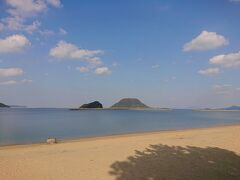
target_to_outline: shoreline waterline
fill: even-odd
[[[223,125],[240,124],[240,112],[233,112],[229,113],[223,112],[200,112],[188,110],[171,110],[173,111],[146,110],[89,110],[71,111],[67,109],[9,109],[0,111],[0,146],[13,145],[44,143],[48,137],[53,137],[61,140],[67,140],[92,137],[127,134],[158,131],[186,129],[211,127]]]
[[[187,172],[193,163],[197,173],[198,171],[207,172],[208,167],[213,168],[217,165],[221,167],[230,164],[230,170],[236,172],[233,168],[239,169],[240,155],[240,139],[235,137],[240,137],[240,125],[225,125],[225,126],[179,130],[164,131],[143,133],[139,133],[88,138],[83,138],[65,141],[55,144],[37,144],[10,146],[0,148],[0,164],[1,168],[0,175],[1,179],[10,180],[17,179],[21,180],[32,179],[36,178],[41,179],[66,180],[64,179],[113,180],[117,178],[116,174],[112,174],[117,164],[130,164],[132,159],[139,157],[139,153],[143,155],[150,155],[145,153],[154,151],[151,154],[155,157],[154,149],[159,149],[157,155],[161,157],[165,157],[163,162],[157,158],[149,158],[152,160],[158,164],[161,162],[165,166],[171,164],[175,167],[175,173],[184,166]],[[137,172],[147,171],[150,164],[145,161],[140,161],[140,165],[145,168]],[[176,152],[179,158],[180,158],[176,165]],[[173,169],[169,169],[169,174],[171,174]],[[158,173],[160,169],[154,168]],[[234,176],[240,177],[239,173]],[[209,172],[214,173],[215,169]],[[190,166],[185,166],[187,162]],[[132,180],[137,178],[128,178]],[[211,162],[217,162],[214,164]],[[236,162],[232,165],[232,162]]]
[[[90,136],[74,138],[57,139],[57,143],[56,144],[52,144],[50,145],[45,142],[28,143],[16,144],[12,144],[0,145],[0,150],[7,149],[22,148],[26,147],[30,147],[41,146],[41,145],[46,146],[52,146],[52,145],[69,143],[93,141],[98,140],[103,140],[119,138],[138,137],[138,136],[151,135],[157,134],[178,133],[194,131],[202,131],[212,129],[230,127],[240,127],[240,123],[235,123],[237,124],[231,124],[215,125],[207,127],[197,128],[191,128],[175,129],[165,130],[149,131],[145,131],[133,132],[117,134],[102,135],[98,136]]]

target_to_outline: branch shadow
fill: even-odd
[[[117,161],[112,164],[111,167],[110,175],[115,176],[117,180],[189,180],[240,180],[240,156],[231,151],[214,147],[203,148],[190,146],[186,147],[161,145],[150,145],[150,147],[141,152],[136,150],[134,156],[128,157],[127,161]]]

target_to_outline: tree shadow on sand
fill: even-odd
[[[111,165],[111,170],[109,173],[114,176],[116,176],[116,180],[224,180],[240,180],[240,156],[230,151],[214,147],[203,148],[197,147],[182,147],[178,146],[156,145],[149,145],[151,146],[142,152],[136,151],[136,155],[128,157],[128,161],[117,161]]]

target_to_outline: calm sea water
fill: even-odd
[[[187,110],[159,111],[120,110],[93,110],[71,111],[67,109],[33,109],[29,108],[21,109],[8,109],[2,108],[0,111],[0,145],[29,143],[42,142],[46,140],[50,136],[62,139],[68,139],[81,137],[98,136],[114,134],[119,134],[137,132],[163,130],[169,130],[191,128],[207,127],[219,125],[224,125],[240,123],[240,112],[202,112]]]

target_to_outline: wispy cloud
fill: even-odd
[[[0,82],[0,86],[7,86],[12,85],[23,84],[32,83],[33,81],[32,80],[24,79],[20,81],[11,80],[7,81],[2,81]]]
[[[62,35],[66,35],[67,33],[67,31],[65,29],[61,28],[59,28],[59,34]]]
[[[95,69],[95,74],[99,75],[110,74],[111,72],[111,70],[107,67],[100,67]]]
[[[120,65],[118,62],[113,62],[112,65],[114,67],[116,67]]]
[[[16,16],[17,17],[10,17],[12,16],[4,18],[0,21],[2,21],[2,30],[20,31],[24,31],[31,34],[35,31],[38,30],[41,25],[41,24],[38,20],[34,20],[33,22],[26,24],[25,23],[26,19]]]
[[[76,70],[82,73],[93,73],[99,75],[110,74],[111,72],[111,70],[107,67],[97,67],[97,68],[89,66],[83,66],[81,67],[77,67]]]
[[[199,74],[207,76],[211,76],[219,74],[220,70],[219,68],[207,68],[209,69],[199,70],[198,72]]]
[[[20,68],[0,68],[0,77],[6,77],[19,76],[23,75],[24,71]]]
[[[13,85],[17,84],[17,81],[13,80],[8,80],[10,81],[4,81],[0,82],[0,85],[3,86]]]
[[[51,30],[46,29],[44,30],[39,30],[39,33],[43,36],[47,37],[50,36],[55,35],[55,32]]]
[[[87,67],[81,66],[83,67],[76,67],[76,70],[80,71],[82,73],[86,73],[90,71],[90,69],[91,68]]]
[[[62,7],[61,1],[59,0],[47,0],[47,3],[53,6],[54,7],[58,8]]]
[[[215,94],[224,95],[233,95],[237,93],[239,93],[239,88],[234,87],[232,84],[217,84],[212,86],[213,91]]]
[[[228,0],[231,2],[240,3],[240,0]]]
[[[39,29],[41,25],[41,23],[36,19],[38,15],[44,12],[50,7],[60,8],[62,5],[60,0],[5,0],[7,7],[6,11],[8,14],[8,16],[1,19],[0,22],[0,31],[3,30],[19,31],[23,31],[27,32],[31,34],[35,31],[39,31]],[[28,21],[30,20],[31,22]]]
[[[28,79],[24,79],[19,82],[24,83],[32,83],[34,81],[29,79]]]
[[[228,45],[229,43],[229,42],[224,36],[220,35],[215,32],[202,31],[200,35],[199,35],[195,38],[189,42],[184,45],[183,50],[184,51],[203,51],[208,50],[215,49],[221,46]]]

